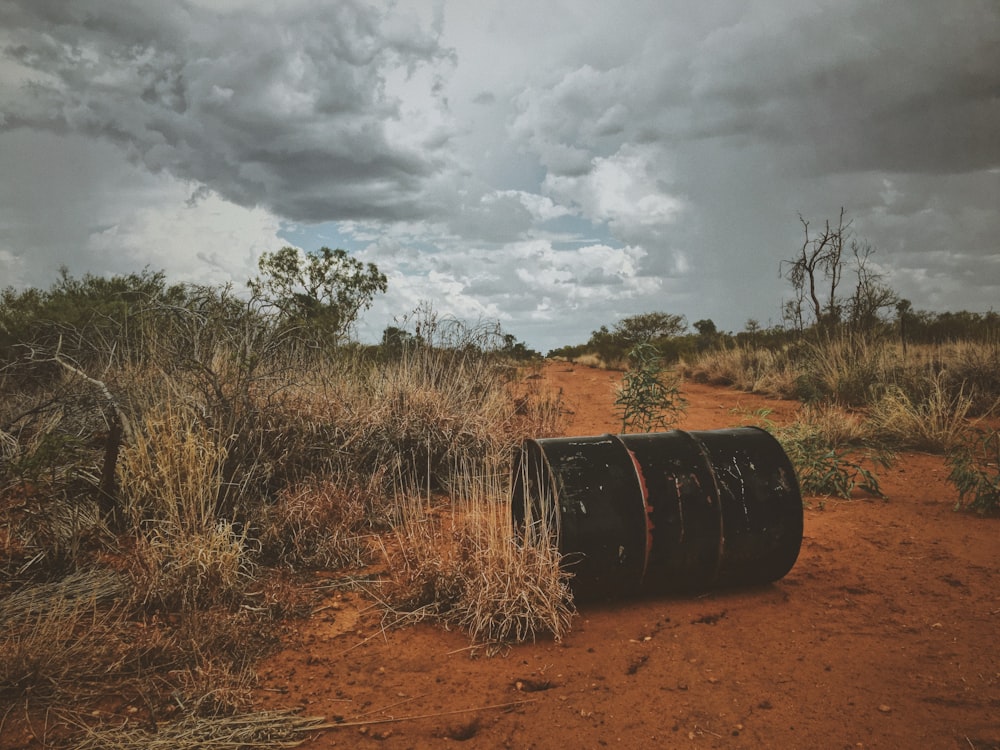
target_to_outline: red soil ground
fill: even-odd
[[[1000,589],[1000,521],[952,512],[956,495],[940,457],[907,453],[880,476],[889,501],[858,496],[850,502],[809,497],[799,562],[783,580],[763,587],[691,597],[660,597],[584,606],[565,640],[512,647],[504,656],[486,657],[461,634],[428,624],[382,631],[380,612],[359,593],[334,589],[309,620],[292,623],[283,650],[260,666],[262,707],[294,707],[344,724],[312,736],[304,747],[651,748],[1000,748]],[[619,374],[552,363],[542,376],[561,391],[572,414],[567,434],[584,435],[619,431],[612,405]],[[681,429],[709,429],[738,425],[755,409],[768,408],[775,423],[791,419],[798,405],[686,382],[682,390],[690,404]]]

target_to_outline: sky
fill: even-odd
[[[1000,4],[995,0],[704,0],[382,0],[171,0],[0,0],[0,287],[50,286],[62,265],[75,275],[163,270],[170,281],[244,285],[261,255],[291,245],[307,251],[339,246],[384,271],[390,286],[358,323],[357,336],[371,341],[421,303],[468,321],[493,320],[539,351],[586,341],[591,331],[634,314],[657,310],[715,322],[719,330],[742,331],[748,320],[777,325],[791,290],[780,266],[803,246],[803,218],[813,232],[844,209],[854,235],[875,248],[872,268],[916,309],[986,311],[1000,309]]]

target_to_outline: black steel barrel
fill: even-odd
[[[523,444],[519,460],[515,460],[512,506],[515,524],[527,541],[534,543],[557,542],[576,581],[586,581],[587,594],[598,596],[636,592],[642,580],[646,554],[646,512],[638,477],[629,451],[615,435],[576,438],[529,440]]]
[[[779,443],[766,431],[751,427],[723,430],[525,440],[515,457],[512,480],[512,515],[525,543],[556,543],[573,578],[574,593],[581,599],[645,592],[698,591],[713,587],[761,584],[779,579],[793,567],[801,545],[803,522],[802,502],[794,470]]]

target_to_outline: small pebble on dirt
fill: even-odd
[[[889,705],[883,704],[878,706],[878,711],[884,714],[891,713],[892,709]]]

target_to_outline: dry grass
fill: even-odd
[[[870,424],[863,415],[829,403],[819,403],[817,404],[804,404],[796,417],[797,422],[808,424],[812,435],[817,439],[830,446],[840,446],[861,445],[871,441],[873,436]]]
[[[191,715],[176,721],[158,723],[154,732],[139,726],[104,727],[93,728],[81,719],[74,720],[81,732],[76,749],[81,750],[220,750],[263,748],[289,748],[298,746],[308,739],[307,734],[324,724],[321,717],[303,717],[292,711],[272,711],[247,713],[218,717],[202,717]]]
[[[621,369],[621,363],[606,363],[601,357],[596,354],[591,353],[587,353],[573,357],[571,361],[575,364],[583,366],[601,369]],[[619,368],[614,366],[619,364]]]
[[[0,628],[9,628],[34,616],[43,615],[51,606],[83,604],[89,606],[127,598],[130,588],[127,578],[115,571],[105,569],[91,568],[67,576],[54,582],[25,586],[0,601]]]
[[[779,353],[766,350],[735,349],[706,353],[684,369],[687,376],[707,382],[732,385],[747,390],[803,399],[811,408],[802,418],[816,423],[816,428],[830,433],[830,444],[836,445],[872,441],[899,447],[944,452],[954,445],[971,426],[973,417],[988,417],[997,412],[1000,400],[1000,347],[995,343],[959,343],[931,346],[910,346],[905,353],[897,342],[847,335],[814,340]],[[869,412],[864,420],[848,408]]]
[[[846,406],[862,406],[870,403],[880,394],[886,383],[892,382],[897,375],[900,362],[896,349],[891,345],[860,336],[844,335],[811,341],[806,344],[801,355],[801,374],[796,378],[798,397],[808,401],[829,401]]]
[[[695,381],[713,385],[732,386],[741,390],[786,398],[790,398],[794,393],[797,374],[786,351],[777,351],[744,345],[726,349],[711,350],[700,355],[690,363],[680,362],[679,369],[683,375]]]
[[[63,707],[87,705],[115,696],[162,709],[167,703],[183,712],[210,715],[248,708],[256,678],[251,665],[270,644],[269,625],[245,610],[235,612],[218,607],[202,611],[192,610],[164,617],[144,618],[134,610],[135,600],[124,575],[97,569],[76,574],[57,582],[26,587],[3,601],[3,625],[0,637],[0,698],[25,701],[35,707],[55,704]]]
[[[226,716],[238,711],[246,711],[252,707],[254,690],[257,685],[257,676],[253,669],[245,665],[235,665],[223,658],[206,658],[196,665],[180,670],[173,670],[170,675],[174,684],[170,697],[183,715],[206,717]]]
[[[148,641],[135,641],[135,628],[127,621],[125,607],[104,604],[110,600],[129,599],[129,586],[119,574],[104,570],[92,570],[73,575],[54,583],[27,586],[3,600],[0,616],[0,696],[11,699],[28,698],[34,701],[56,698],[74,701],[101,694],[107,686],[131,678],[140,671],[151,647]]]
[[[334,569],[362,565],[370,559],[371,535],[384,524],[386,509],[380,491],[382,479],[376,474],[364,479],[346,476],[318,477],[282,490],[276,502],[262,509],[259,540],[264,559],[294,567]]]
[[[973,407],[973,399],[960,388],[957,393],[949,391],[944,382],[944,376],[940,373],[929,377],[929,391],[923,399],[916,400],[899,387],[890,387],[882,397],[872,405],[870,419],[874,433],[881,439],[899,446],[939,452],[944,452],[955,446],[970,429],[969,416]]]
[[[142,605],[170,611],[195,609],[217,604],[230,606],[240,603],[254,580],[254,564],[251,559],[245,532],[236,533],[231,523],[219,521],[214,527],[185,532],[161,523],[155,525],[145,534],[136,540],[131,566]]]
[[[422,347],[406,350],[400,358],[373,367],[371,363],[358,363],[337,373],[336,381],[329,384],[327,396],[334,412],[330,417],[340,441],[340,452],[355,474],[380,473],[402,494],[432,490],[450,490],[453,483],[452,468],[456,463],[481,465],[498,444],[510,444],[527,431],[552,431],[560,418],[557,397],[525,387],[518,370],[497,358],[466,345],[445,349]]]
[[[523,544],[513,528],[508,480],[506,463],[497,462],[489,473],[473,473],[470,467],[455,467],[463,483],[450,508],[441,513],[425,500],[413,499],[406,505],[406,516],[398,531],[398,548],[393,561],[398,574],[389,598],[392,612],[417,618],[432,616],[467,630],[473,643],[485,645],[489,653],[511,644],[548,636],[559,640],[569,629],[575,611],[567,573],[563,569],[553,535],[543,534],[532,544]]]

